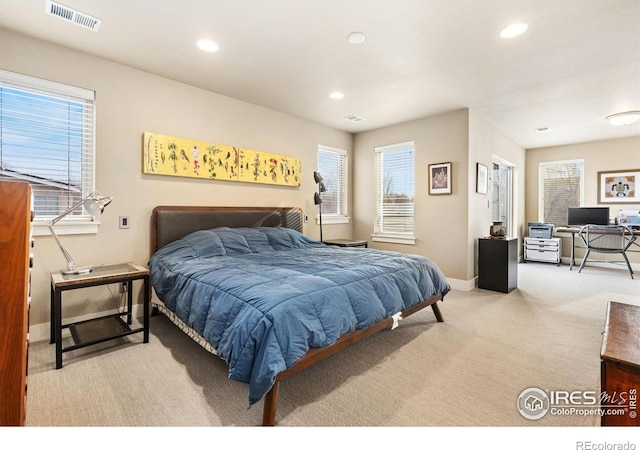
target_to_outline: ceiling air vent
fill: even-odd
[[[365,119],[361,117],[354,114],[343,117],[346,118],[344,119],[354,122],[360,122],[365,120]]]
[[[50,0],[47,0],[46,5],[46,12],[48,14],[97,32],[99,29],[102,21],[99,19]]]

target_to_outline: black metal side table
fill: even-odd
[[[324,240],[323,243],[330,245],[334,245],[342,247],[363,247],[368,248],[368,241],[364,240],[339,239],[333,239],[331,240]]]
[[[150,293],[150,273],[147,268],[131,263],[97,266],[89,274],[71,275],[64,275],[58,272],[51,273],[51,318],[50,343],[56,343],[56,369],[62,368],[62,353],[139,332],[143,332],[143,343],[149,343]],[[127,310],[120,312],[114,313],[90,319],[62,324],[62,292],[69,290],[116,283],[126,285],[127,301]],[[143,326],[135,329],[131,328],[132,321],[133,285],[134,280],[143,280]],[[64,347],[62,343],[62,332],[63,328],[69,328],[74,344]],[[121,318],[126,315],[126,321]]]

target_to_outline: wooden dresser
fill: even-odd
[[[32,209],[32,197],[30,185],[25,182],[0,180],[0,375],[0,426],[20,426],[25,424],[27,364],[30,291],[31,249],[33,244],[31,231]]]
[[[609,302],[607,310],[601,350],[601,406],[603,414],[601,422],[601,426],[640,426],[640,420],[638,416],[640,395],[640,307],[633,305],[614,302]]]

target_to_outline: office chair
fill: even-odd
[[[625,251],[633,244],[637,237],[630,228],[624,225],[585,225],[580,228],[579,236],[583,241],[587,249],[586,253],[582,261],[579,272],[582,270],[591,252],[606,253],[622,253],[632,279],[634,278],[632,269]],[[604,262],[619,262],[607,260]]]

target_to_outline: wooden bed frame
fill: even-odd
[[[302,233],[302,210],[298,208],[236,207],[177,206],[158,206],[152,212],[151,254],[161,247],[194,231],[219,227],[249,227],[268,226],[292,228]],[[281,381],[378,332],[393,326],[395,318],[391,317],[374,324],[365,329],[357,330],[342,337],[329,346],[311,349],[297,362],[286,370],[278,374],[274,385],[264,398],[263,425],[275,425],[280,385]],[[443,300],[443,294],[436,294],[417,305],[402,311],[401,316],[406,317],[419,311],[430,305],[438,322],[444,321],[436,301]]]

